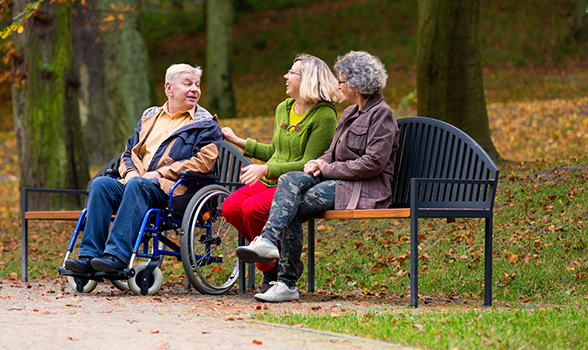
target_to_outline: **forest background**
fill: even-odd
[[[574,35],[574,23],[579,0],[542,0],[527,2],[480,0],[480,47],[483,66],[485,93],[492,139],[502,157],[512,162],[500,164],[501,173],[495,211],[494,294],[496,303],[583,307],[588,299],[588,244],[586,222],[588,218],[588,157],[588,44]],[[238,119],[220,119],[221,126],[231,126],[241,135],[267,142],[271,140],[274,108],[286,97],[283,76],[297,53],[304,52],[318,56],[332,66],[338,56],[352,50],[366,50],[378,56],[388,68],[389,80],[383,95],[399,117],[414,115],[416,111],[417,0],[264,1],[250,0],[237,6],[234,28],[233,80]],[[324,221],[318,225],[317,286],[323,293],[336,296],[365,295],[406,299],[408,294],[408,223],[400,221]],[[483,265],[483,224],[477,220],[459,220],[452,225],[440,220],[427,220],[421,245],[420,283],[424,305],[431,300],[454,301],[472,299],[481,305]],[[202,1],[143,1],[139,27],[147,43],[156,103],[163,103],[163,72],[170,64],[182,62],[200,65],[204,67],[202,106],[207,107],[205,14]],[[0,278],[16,281],[20,267],[19,172],[11,104],[11,81],[0,84],[0,188]],[[40,222],[31,224],[31,278],[54,278],[72,228],[68,224]],[[181,282],[183,275],[178,263],[165,264],[166,279]],[[10,66],[4,61],[4,77],[10,77]],[[340,112],[348,105],[342,104],[338,106]]]

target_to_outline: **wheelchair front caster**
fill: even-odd
[[[96,287],[98,282],[94,280],[90,280],[88,279],[70,276],[68,276],[68,282],[71,288],[75,291],[79,293],[91,293]]]
[[[148,265],[148,262],[141,262],[132,267],[135,271],[135,275],[131,278],[128,279],[128,285],[130,290],[134,293],[138,295],[153,295],[157,293],[161,288],[163,284],[163,275],[161,271],[158,267],[155,267],[152,273],[146,276],[147,272],[145,271]]]
[[[129,289],[128,282],[125,280],[112,280],[110,281],[113,286],[122,291],[128,291]]]

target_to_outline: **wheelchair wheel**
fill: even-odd
[[[128,280],[128,285],[130,290],[137,295],[141,295],[141,286],[140,284],[143,277],[144,271],[147,268],[148,264],[147,262],[140,262],[134,266],[135,274],[133,277]],[[161,288],[163,284],[163,275],[160,269],[156,267],[148,278],[148,290],[146,295],[153,295],[157,293]]]
[[[110,280],[111,284],[118,289],[122,291],[128,291],[129,289],[128,282],[125,280]]]
[[[180,248],[185,274],[195,289],[204,294],[220,295],[231,289],[234,284],[239,278],[238,261],[235,251],[238,246],[238,231],[221,216],[221,209],[224,199],[231,193],[225,188],[218,185],[208,185],[197,192],[192,198],[184,214],[182,225],[183,233],[180,237]]]
[[[96,287],[98,282],[94,280],[92,280],[81,278],[75,278],[72,276],[68,276],[68,282],[71,288],[75,291],[79,293],[91,293]]]

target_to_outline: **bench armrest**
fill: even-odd
[[[201,180],[212,181],[218,181],[219,179],[217,175],[216,174],[204,173],[192,171],[181,171],[179,175],[183,178],[193,178]]]
[[[114,177],[120,177],[120,173],[119,173],[118,169],[108,169],[105,171],[106,175]]]
[[[441,179],[419,178],[411,178],[410,197],[411,208],[461,208],[484,209],[492,209],[493,207],[496,189],[497,179],[480,180],[466,179]]]

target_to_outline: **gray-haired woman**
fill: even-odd
[[[343,112],[330,147],[320,158],[307,162],[303,172],[290,172],[280,176],[267,223],[263,228],[261,238],[244,247],[237,248],[237,254],[242,261],[250,263],[279,257],[278,281],[267,291],[253,296],[257,301],[278,302],[296,300],[300,296],[295,286],[298,278],[303,239],[301,224],[325,210],[387,208],[391,201],[391,184],[398,144],[398,127],[393,111],[384,101],[381,91],[386,86],[387,72],[378,58],[366,52],[352,51],[338,59],[334,67],[339,79],[339,86],[348,101],[354,103]],[[281,241],[281,255],[277,248],[277,243]]]

